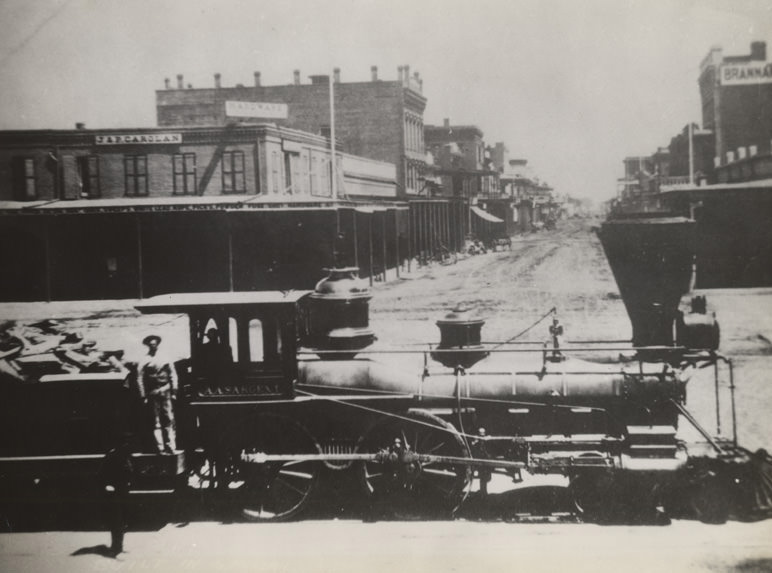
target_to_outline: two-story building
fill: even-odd
[[[139,298],[172,291],[214,291],[312,287],[326,266],[336,264],[361,266],[364,276],[382,274],[397,267],[408,255],[403,238],[408,232],[407,205],[397,197],[396,168],[393,164],[336,152],[333,166],[329,138],[269,124],[231,124],[223,126],[131,129],[0,131],[0,265],[4,270],[0,300],[38,300],[108,298]]]
[[[397,198],[409,202],[409,224],[402,238],[411,254],[426,260],[445,252],[458,250],[463,247],[463,230],[457,231],[460,219],[458,201],[432,194],[428,185],[423,116],[427,101],[423,94],[423,80],[418,72],[411,73],[409,65],[397,67],[397,80],[380,79],[376,65],[370,68],[370,81],[342,82],[340,69],[336,68],[331,75],[311,75],[308,82],[302,81],[300,70],[294,70],[291,83],[265,86],[260,72],[255,72],[252,85],[225,86],[220,75],[215,73],[213,88],[186,88],[183,76],[178,74],[176,87],[167,79],[165,89],[156,92],[157,122],[159,126],[225,126],[237,107],[263,106],[268,114],[276,106],[283,106],[284,114],[276,114],[273,120],[279,125],[333,137],[343,150],[354,155],[394,164],[396,168]]]
[[[478,204],[485,199],[496,201],[500,196],[498,173],[492,166],[488,157],[482,131],[479,127],[472,125],[452,125],[447,117],[441,126],[425,125],[424,136],[427,149],[435,159],[435,173],[440,179],[443,193],[465,204],[465,220],[462,224],[465,234],[487,239],[505,233],[504,220],[489,212]]]

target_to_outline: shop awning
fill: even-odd
[[[503,223],[503,220],[477,207],[473,206],[472,205],[471,209],[475,214],[484,220],[489,222],[496,223]]]

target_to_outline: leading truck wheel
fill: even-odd
[[[387,417],[380,421],[361,438],[357,452],[378,455],[377,460],[363,462],[360,467],[361,481],[374,513],[397,517],[430,516],[451,517],[467,495],[472,476],[471,467],[466,464],[449,461],[420,459],[424,455],[471,458],[470,450],[463,438],[451,424],[425,411],[417,410],[400,417]]]
[[[719,475],[712,472],[707,472],[697,481],[689,499],[689,504],[695,515],[701,522],[709,524],[723,524],[728,520],[730,511],[730,503],[728,498],[730,491]]]
[[[307,506],[316,487],[319,468],[319,463],[315,461],[294,460],[278,462],[269,462],[250,461],[250,454],[285,455],[318,454],[317,444],[307,431],[295,420],[275,414],[261,414],[252,419],[242,431],[248,432],[238,449],[231,449],[226,464],[237,469],[228,485],[228,489],[232,492],[244,518],[251,521],[264,522],[288,520],[300,514]]]
[[[589,522],[602,522],[612,510],[610,506],[613,498],[614,484],[613,478],[605,471],[582,472],[571,477],[569,484],[569,489],[576,511],[583,520]]]

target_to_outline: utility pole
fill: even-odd
[[[689,156],[689,185],[692,186],[694,185],[694,169],[693,146],[693,125],[691,121],[688,126],[688,134]]]
[[[330,118],[330,134],[331,158],[332,198],[337,201],[338,198],[337,181],[337,169],[336,146],[335,114],[334,103],[334,79],[335,73],[329,76],[329,96]]]

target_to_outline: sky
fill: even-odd
[[[772,0],[131,0],[0,0],[0,129],[67,129],[82,121],[90,128],[155,126],[155,92],[181,73],[195,87],[213,87],[213,73],[220,72],[224,86],[253,85],[253,71],[261,71],[264,86],[291,83],[293,70],[300,69],[303,83],[313,74],[330,74],[333,67],[341,67],[341,81],[369,81],[371,65],[377,65],[382,80],[397,80],[397,67],[405,64],[422,75],[427,102],[425,124],[474,124],[482,130],[487,145],[504,142],[513,158],[526,158],[536,175],[562,193],[601,200],[614,196],[625,156],[651,154],[691,121],[702,123],[697,82],[700,63],[713,45],[720,45],[727,55],[748,54],[751,41],[766,41],[772,55]]]

